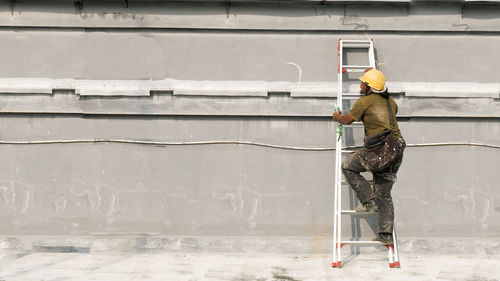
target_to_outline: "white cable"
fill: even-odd
[[[124,140],[118,139],[90,139],[86,140],[50,140],[28,141],[0,141],[0,144],[15,145],[42,144],[58,144],[81,143],[121,143],[130,144],[153,145],[202,145],[225,144],[248,145],[291,150],[314,151],[334,151],[336,147],[307,147],[287,146],[254,142],[244,141],[199,141],[179,142],[157,141]],[[434,143],[412,144],[407,144],[406,147],[423,147],[446,146],[475,146],[493,148],[500,148],[500,145],[487,144],[472,142],[450,142],[448,143]],[[347,146],[342,149],[352,150],[362,148],[362,144],[357,146]]]

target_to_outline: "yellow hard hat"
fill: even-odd
[[[379,91],[381,91],[385,89],[385,85],[386,79],[383,73],[380,71],[376,69],[370,69],[361,77],[357,78],[360,80],[365,83],[373,89]]]

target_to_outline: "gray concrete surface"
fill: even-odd
[[[29,78],[2,78],[0,82],[0,113],[41,113],[64,114],[68,113],[118,115],[189,115],[232,116],[313,116],[330,117],[337,101],[337,82],[283,82],[247,81],[198,81],[167,79],[163,80],[92,80]],[[436,82],[394,82],[388,81],[387,85],[393,97],[399,105],[398,117],[500,117],[500,83]],[[359,98],[359,80],[349,80],[343,91],[353,98]],[[347,111],[349,106],[345,103],[344,107]]]
[[[406,3],[310,5],[238,3],[233,5],[168,2],[131,1],[128,9],[123,1],[84,1],[83,6],[70,1],[14,1],[0,3],[0,78],[20,78],[11,93],[8,84],[0,94],[0,221],[0,249],[31,252],[62,249],[79,252],[168,250],[175,249],[234,251],[257,251],[268,248],[275,252],[328,253],[331,247],[333,196],[333,150],[311,151],[306,148],[334,146],[334,124],[329,117],[335,102],[334,95],[296,96],[294,91],[276,92],[259,89],[249,97],[238,91],[229,94],[217,81],[228,83],[295,83],[331,84],[337,80],[336,46],[339,38],[374,38],[378,65],[390,81],[416,84],[397,97],[400,108],[400,126],[409,144],[462,143],[456,146],[409,147],[393,192],[402,250],[427,249],[437,254],[494,253],[498,248],[500,214],[498,184],[499,132],[498,63],[499,46],[498,4],[420,1]],[[343,221],[346,238],[359,227],[363,238],[373,236],[374,217]],[[170,81],[192,81],[182,88],[152,91],[141,80]],[[164,144],[152,142],[219,141],[238,142],[206,145]],[[243,144],[237,141],[286,146],[281,148]],[[358,143],[363,135],[357,131],[347,143]],[[201,90],[200,81],[217,86]],[[105,80],[121,80],[118,85],[105,85]],[[492,146],[467,146],[473,141]],[[70,88],[74,80],[87,85]],[[359,54],[354,53],[346,59],[356,61]],[[491,277],[464,275],[476,279]],[[48,140],[49,144],[29,143]],[[60,88],[52,87],[55,78]]]
[[[0,39],[3,43],[0,49],[0,59],[4,62],[0,67],[0,77],[65,78],[90,79],[161,79],[170,78],[186,80],[235,80],[298,81],[300,71],[290,62],[300,66],[302,82],[337,81],[337,46],[339,38],[350,39],[373,38],[376,43],[378,65],[391,81],[402,82],[475,82],[494,83],[499,82],[494,74],[500,72],[500,66],[490,58],[498,56],[500,37],[488,34],[475,34],[464,37],[462,33],[445,35],[425,34],[378,34],[369,32],[340,34],[301,34],[283,32],[267,34],[240,32],[227,34],[223,32],[203,33],[184,31],[164,32],[160,31],[94,32],[49,30],[42,32],[30,29],[19,31],[2,29],[0,33]],[[34,43],[38,48],[32,49]]]
[[[19,253],[0,254],[0,280],[10,281],[19,280],[33,281],[72,280],[118,280],[122,281],[133,280],[165,280],[180,281],[187,280],[276,281],[306,281],[341,280],[348,281],[371,280],[399,281],[404,280],[427,281],[443,280],[454,281],[498,281],[500,274],[500,257],[496,255],[420,255],[410,254],[401,256],[401,268],[395,269],[389,268],[384,254],[380,253],[355,257],[344,264],[343,268],[337,269],[331,268],[331,257],[327,255],[275,254],[183,254],[179,253],[131,254],[85,254],[63,253]]]
[[[231,144],[193,145],[149,145],[118,143],[91,143],[58,144],[1,144],[0,174],[2,179],[0,187],[1,233],[8,236],[23,235],[77,235],[150,233],[167,236],[239,236],[254,235],[262,237],[271,235],[329,237],[332,230],[334,151],[306,151]],[[500,195],[495,188],[500,179],[496,171],[500,150],[486,147],[470,147],[465,145],[442,147],[408,147],[393,193],[396,210],[396,221],[401,237],[470,237],[497,238],[500,226],[498,199]],[[76,140],[109,139],[179,142],[185,141],[238,140],[295,147],[334,147],[333,121],[327,119],[250,118],[236,117],[219,118],[193,117],[131,117],[125,118],[52,116],[22,117],[15,115],[3,118],[0,132],[4,140],[16,141],[72,139]],[[432,143],[469,141],[498,144],[498,122],[479,119],[472,121],[468,119],[454,120],[418,119],[399,122],[408,143]],[[366,217],[357,222],[367,238],[372,236],[375,217]],[[359,144],[362,138],[362,130],[348,144]],[[352,221],[345,219],[345,234],[350,235]],[[349,192],[344,192],[346,206],[354,206],[356,201],[349,201]]]
[[[144,3],[132,1],[130,7],[125,9],[123,1],[109,2],[89,1],[80,13],[71,1],[40,3],[36,1],[17,1],[13,8],[8,2],[0,6],[0,39],[3,43],[0,47],[0,77],[68,78],[87,79],[160,79],[170,78],[186,80],[240,80],[297,81],[299,71],[290,62],[301,67],[303,82],[336,81],[336,47],[339,38],[373,38],[376,43],[378,67],[387,74],[391,81],[426,82],[498,82],[495,73],[500,72],[500,67],[493,58],[498,56],[499,6],[485,4],[468,6],[458,2],[450,3],[424,1],[402,6],[390,3],[374,5],[353,4],[349,5],[283,5],[235,4],[228,10],[224,4],[174,3]]]
[[[120,254],[127,253],[229,253],[276,254],[280,253],[289,254],[331,254],[333,248],[331,236],[296,236],[284,235],[264,236],[260,235],[238,236],[206,235],[190,236],[186,235],[168,236],[157,233],[109,232],[104,232],[91,235],[58,236],[34,235],[0,236],[0,252],[39,252],[62,253],[84,253],[101,254],[116,253]],[[405,235],[398,235],[398,248],[401,255],[411,254],[452,255],[468,254],[481,255],[496,255],[500,250],[500,242],[499,238],[477,237],[464,238],[456,237],[450,237],[452,233],[445,237],[432,237],[428,235],[420,237],[409,237]],[[385,247],[381,246],[347,246],[342,249],[342,260],[349,256],[357,254],[363,255],[382,252],[386,252]],[[342,239],[353,240],[360,239],[352,235],[343,235]],[[374,236],[372,231],[372,236],[363,238],[370,241]]]
[[[58,0],[18,1],[11,5],[7,2],[0,3],[0,26],[33,27],[112,28],[122,27],[129,28],[201,29],[258,30],[281,30],[326,31],[399,31],[482,32],[499,32],[499,20],[497,16],[499,8],[493,1],[482,1],[476,4],[468,4],[469,1],[454,0],[442,1],[392,1],[371,1],[371,5],[366,1],[325,1],[300,1],[293,0],[233,1],[227,6],[225,0],[213,1],[154,1],[128,0],[128,8],[123,1],[86,1],[81,5],[75,5],[70,1]],[[57,13],[56,18],[50,16],[50,12]],[[390,2],[412,2],[410,3],[388,3]]]

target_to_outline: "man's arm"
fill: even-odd
[[[363,101],[363,97],[362,97],[360,98],[359,98],[351,109],[348,114],[344,115],[343,116],[341,111],[337,111],[333,114],[333,118],[334,120],[343,124],[348,125],[354,122],[355,121],[361,121],[364,113],[366,111],[366,107]]]
[[[354,120],[349,114],[343,115],[342,114],[341,110],[337,111],[333,114],[333,119],[336,121],[341,123],[345,125],[348,125],[354,122]]]

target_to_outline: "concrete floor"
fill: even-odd
[[[118,280],[122,281],[131,280],[232,280],[236,281],[253,280],[286,280],[290,281],[307,280],[420,280],[453,280],[476,281],[500,281],[500,255],[401,255],[402,268],[396,269],[388,269],[387,258],[383,253],[361,254],[346,262],[342,269],[334,269],[330,267],[331,255],[256,254],[192,253],[163,253],[119,254],[46,253],[2,253],[0,261],[0,280]]]

